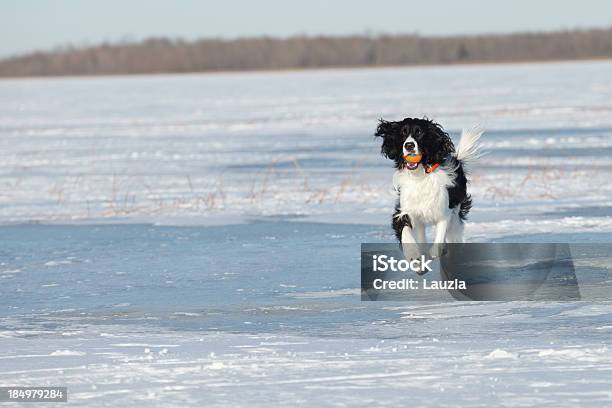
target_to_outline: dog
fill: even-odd
[[[426,225],[435,225],[435,238],[429,254],[433,259],[442,255],[445,243],[463,243],[464,222],[472,206],[472,200],[467,191],[467,166],[481,156],[479,140],[483,132],[478,127],[463,131],[457,150],[448,134],[438,123],[428,119],[407,118],[400,121],[388,121],[381,119],[374,135],[382,138],[381,155],[394,161],[396,170],[393,176],[393,186],[398,195],[398,199],[392,219],[392,225],[396,237],[402,245],[415,247],[426,243],[425,232]]]

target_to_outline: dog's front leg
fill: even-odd
[[[434,242],[430,251],[430,255],[433,259],[439,257],[443,254],[447,231],[449,226],[449,217],[445,217],[436,223],[436,229]]]
[[[418,244],[422,244],[426,243],[425,228],[425,223],[421,220],[417,218],[412,220],[414,237],[416,241]]]
[[[415,230],[410,226],[405,226],[403,227],[401,235],[401,243],[404,244],[416,244],[417,242],[417,237],[415,233]]]
[[[415,229],[409,226],[404,226],[402,230],[401,238],[401,242],[402,250],[404,256],[406,260],[418,259],[421,255],[421,251],[417,239],[418,239],[417,232]]]

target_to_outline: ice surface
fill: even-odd
[[[609,405],[612,367],[612,309],[609,303],[499,302],[421,303],[359,302],[359,243],[389,241],[388,227],[268,221],[242,225],[195,227],[137,225],[7,226],[0,229],[0,254],[2,293],[0,300],[0,383],[20,385],[67,385],[72,404],[95,406],[236,406],[293,405],[296,400],[319,405],[415,405],[436,407],[442,405],[558,405],[569,401],[581,405]],[[564,235],[547,235],[550,241],[564,241]],[[520,240],[543,239],[525,234]]]
[[[471,171],[475,207],[465,233],[471,241],[532,242],[612,242],[612,169],[612,62],[569,63],[134,77],[0,80],[0,385],[66,385],[70,403],[81,406],[262,406],[312,403],[316,405],[462,406],[612,405],[612,308],[609,303],[477,302],[419,304],[359,301],[359,247],[361,242],[388,242],[393,239],[388,223],[394,199],[389,193],[392,170],[372,135],[377,119],[427,115],[441,122],[456,138],[461,128],[480,122],[487,130],[482,143],[489,152]]]

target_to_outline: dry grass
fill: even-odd
[[[112,217],[139,214],[151,215],[169,211],[184,210],[199,213],[212,213],[222,211],[233,206],[243,209],[245,202],[255,208],[271,208],[281,200],[287,201],[291,205],[310,205],[337,204],[345,201],[363,204],[377,202],[386,195],[390,179],[371,179],[363,169],[364,158],[356,162],[342,174],[325,176],[306,170],[297,158],[289,158],[292,167],[280,170],[276,158],[261,170],[228,191],[223,173],[203,183],[201,178],[193,178],[191,174],[186,174],[183,180],[172,185],[175,196],[170,196],[171,191],[160,184],[140,177],[112,175],[107,191],[107,198],[94,198],[88,195],[83,201],[83,217]],[[589,168],[562,168],[533,163],[522,173],[495,173],[491,175],[480,169],[471,176],[473,191],[482,199],[494,201],[504,201],[522,198],[535,198],[554,201],[565,194],[564,186],[572,185],[572,191],[580,191],[579,182],[591,189],[607,188],[607,180],[599,180],[596,186],[589,177]],[[96,191],[97,185],[87,185],[91,180],[83,176],[59,179],[48,190],[48,194],[58,206],[70,206],[70,195],[82,197],[79,191]],[[597,169],[599,175],[611,169]]]

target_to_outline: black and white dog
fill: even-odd
[[[436,225],[435,238],[430,253],[433,258],[442,255],[444,243],[463,242],[463,223],[472,205],[471,197],[467,191],[466,165],[479,157],[479,141],[482,131],[476,128],[462,132],[459,144],[456,150],[449,136],[440,125],[428,119],[407,118],[400,121],[389,121],[381,120],[374,136],[383,137],[381,153],[395,162],[396,171],[393,177],[393,185],[399,197],[392,219],[392,225],[398,240],[403,244],[425,244],[425,226],[429,224]]]

